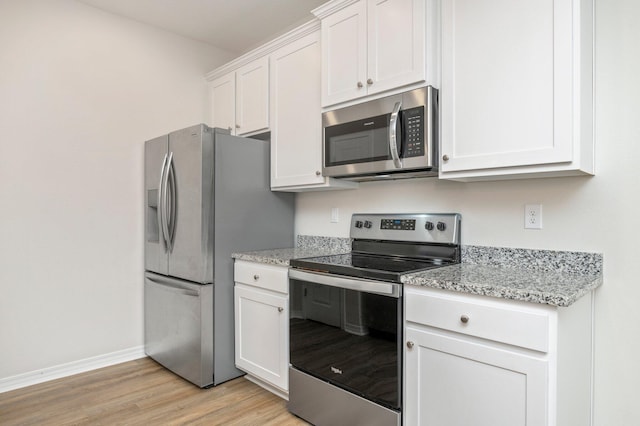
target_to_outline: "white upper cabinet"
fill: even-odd
[[[425,81],[436,83],[436,66],[438,30],[437,19],[437,1],[427,0],[365,0],[355,1],[334,0],[313,11],[321,20],[322,44],[322,106],[327,106]]]
[[[229,129],[233,135],[244,135],[269,129],[269,62],[268,57],[260,57],[236,69],[219,76],[215,71],[207,77],[216,76],[210,81],[211,109],[210,126]]]
[[[272,116],[271,139],[271,190],[298,192],[312,190],[351,188],[356,187],[357,183],[338,180],[322,176],[322,137],[320,99],[320,32],[316,29],[310,33],[297,38],[272,53],[270,57],[271,77],[271,108]]]
[[[442,3],[442,87],[440,92],[441,124],[441,147],[440,178],[463,180],[594,174],[592,69],[593,57],[593,6],[591,1],[553,0],[534,2],[527,0],[447,0]]]
[[[371,94],[381,92],[408,84],[426,80],[425,60],[426,56],[425,41],[426,22],[425,17],[425,0],[368,0],[367,17],[368,41],[367,49],[368,53],[367,62],[367,93]]]
[[[236,71],[236,134],[240,135],[268,129],[269,125],[269,57],[263,57],[252,62],[242,67]]]
[[[233,134],[235,134],[235,114],[236,102],[235,79],[235,72],[231,72],[213,80],[210,84],[211,119],[210,126],[228,129]]]
[[[365,84],[367,79],[367,39],[366,16],[366,4],[363,0],[349,6],[322,20],[321,28],[322,38],[322,105],[325,106],[366,95],[367,89]]]

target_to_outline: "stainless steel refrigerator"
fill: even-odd
[[[245,374],[234,367],[233,270],[232,252],[293,246],[294,207],[292,194],[271,192],[269,181],[269,142],[232,136],[225,130],[211,128],[201,124],[150,140],[145,143],[145,248],[144,301],[145,349],[146,354],[175,373],[201,387],[215,385]]]

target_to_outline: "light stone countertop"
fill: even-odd
[[[232,253],[232,258],[236,259],[274,265],[289,266],[289,260],[294,259],[339,254],[351,251],[351,239],[347,238],[327,237],[309,236],[301,235],[296,238],[296,247],[236,253]]]
[[[554,271],[538,271],[509,267],[500,267],[463,263],[459,264],[401,276],[401,281],[406,285],[422,286],[479,295],[565,307],[570,305],[589,292],[602,284],[602,274],[596,274],[580,275]]]
[[[401,282],[406,285],[423,286],[453,291],[563,307],[570,305],[586,294],[602,284],[603,259],[601,254],[595,253],[540,250],[475,246],[462,246],[462,263],[401,276]],[[288,248],[239,253],[235,253],[231,256],[236,259],[283,266],[288,266],[291,259],[345,253],[350,252],[350,238],[341,238],[298,236],[296,248]]]
[[[232,259],[248,261],[274,265],[289,266],[289,260],[308,257],[322,256],[343,253],[319,248],[297,247],[295,248],[287,248],[257,251],[238,253],[232,253]]]

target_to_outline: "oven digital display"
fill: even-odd
[[[385,230],[415,230],[416,219],[382,219],[381,222],[380,229]]]

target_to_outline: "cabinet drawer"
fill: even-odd
[[[288,294],[288,268],[283,266],[275,266],[236,260],[234,266],[234,281],[237,282],[286,294]]]
[[[452,331],[543,352],[547,352],[549,348],[549,335],[550,319],[547,311],[521,306],[512,305],[506,301],[502,303],[494,300],[481,301],[471,297],[420,290],[413,290],[405,288],[406,320],[424,325]]]

